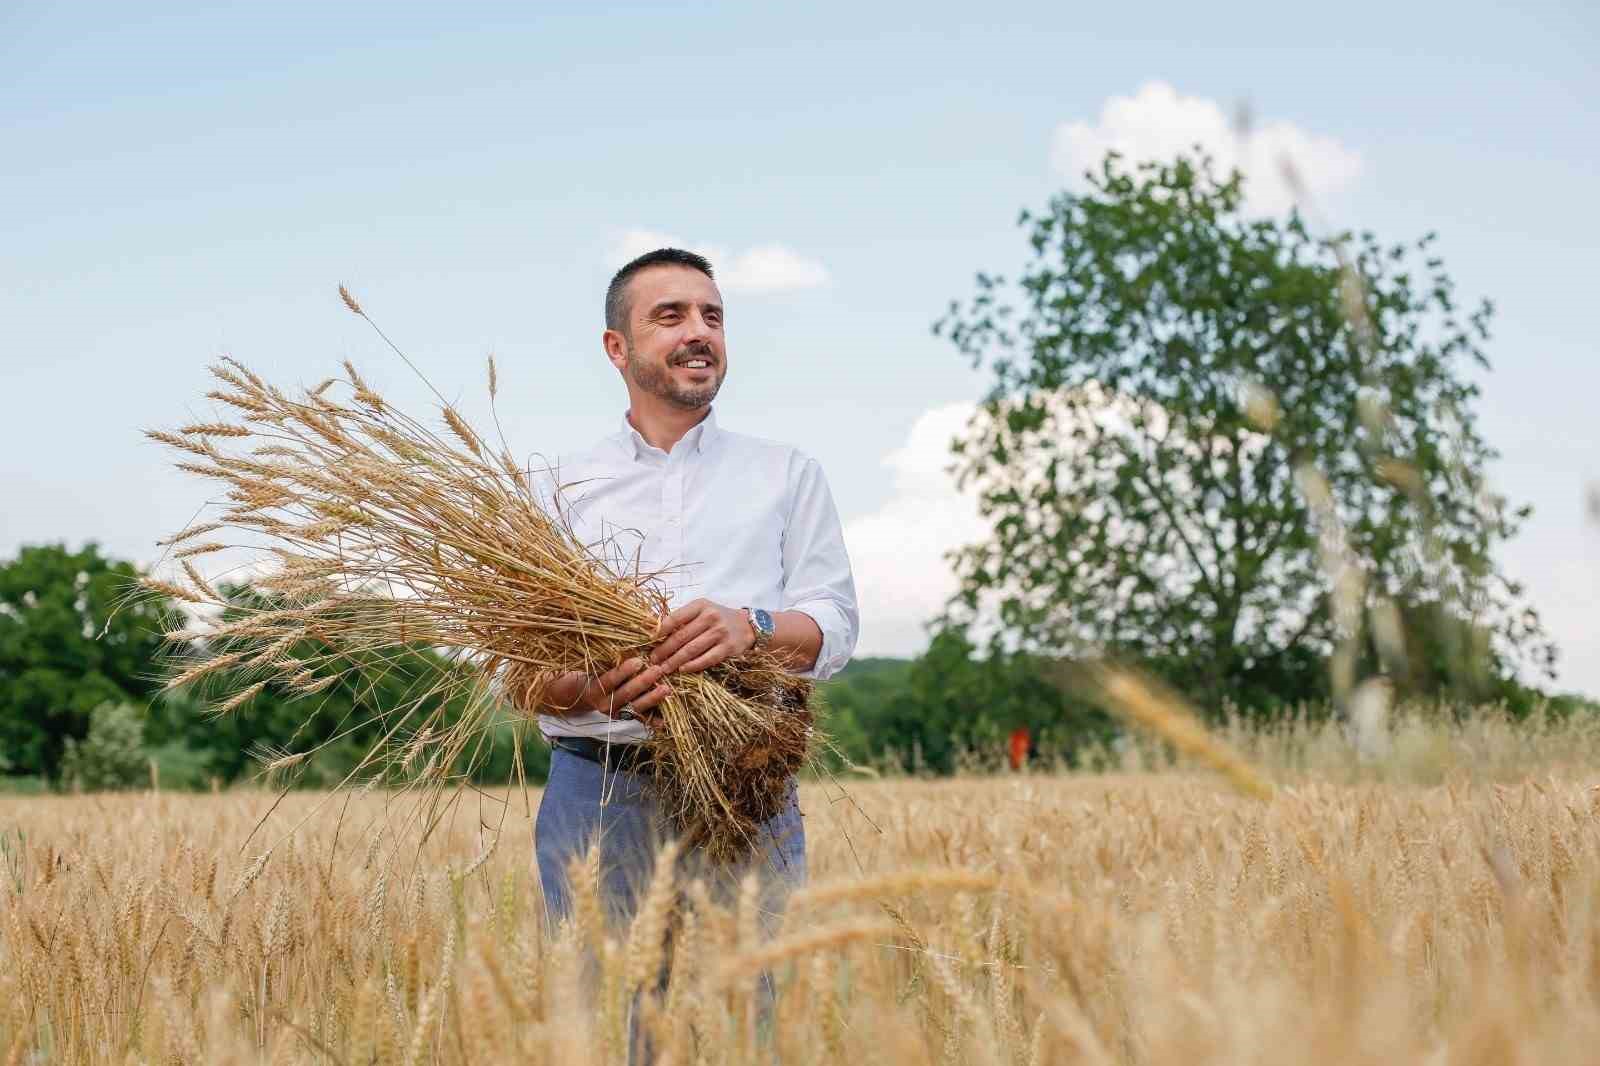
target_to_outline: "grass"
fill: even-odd
[[[541,927],[527,808],[515,792],[505,834],[493,848],[477,826],[498,821],[501,796],[477,796],[420,849],[381,831],[391,808],[381,795],[352,795],[340,837],[333,814],[315,818],[261,862],[262,839],[245,840],[274,798],[266,793],[0,798],[12,871],[0,888],[0,1062],[374,1063],[622,1062],[629,992],[647,983],[670,925],[677,965],[664,997],[640,1005],[670,1062],[754,1062],[751,973],[770,966],[781,989],[773,1038],[783,1063],[1586,1062],[1600,1032],[1600,742],[1587,718],[1530,722],[1414,714],[1388,724],[1385,748],[1358,757],[1330,725],[1232,731],[1228,742],[1274,780],[1270,800],[1252,798],[1148,745],[1123,748],[1106,772],[859,782],[847,804],[819,785],[804,788],[812,885],[794,900],[777,940],[752,938],[750,917],[688,886],[676,922],[662,913],[677,892],[658,883],[634,929],[609,929],[580,898],[576,926],[547,935]],[[291,793],[267,827],[291,824],[321,797]],[[585,957],[598,961],[597,986],[584,985]]]

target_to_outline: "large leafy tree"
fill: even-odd
[[[56,776],[67,739],[82,740],[88,733],[92,710],[102,703],[142,702],[159,686],[157,661],[163,632],[182,621],[170,602],[158,597],[128,598],[137,573],[130,563],[107,559],[92,542],[76,552],[61,545],[24,546],[15,558],[0,564],[0,772]]]
[[[1514,585],[1496,571],[1491,553],[1527,513],[1485,489],[1483,468],[1495,455],[1475,427],[1473,371],[1485,368],[1491,305],[1462,308],[1428,238],[1407,246],[1383,246],[1370,234],[1319,240],[1298,217],[1258,218],[1241,211],[1241,176],[1219,177],[1205,156],[1127,167],[1112,155],[1081,194],[1058,194],[1042,214],[1022,214],[1032,256],[1016,281],[979,274],[975,298],[953,306],[935,329],[993,375],[993,390],[956,447],[958,479],[973,487],[994,533],[954,554],[961,589],[951,616],[966,619],[989,610],[1018,645],[1067,655],[1110,654],[1150,663],[1205,701],[1326,695],[1329,673],[1314,665],[1337,648],[1345,679],[1380,652],[1395,674],[1414,656],[1396,647],[1396,618],[1432,617],[1482,639],[1446,640],[1462,675],[1468,661],[1504,678],[1518,661],[1548,669],[1555,655]]]

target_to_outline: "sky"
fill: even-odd
[[[728,306],[729,378],[717,403],[721,425],[794,444],[823,463],[844,522],[862,599],[861,654],[915,654],[952,584],[941,554],[985,529],[945,474],[946,446],[988,381],[929,328],[979,271],[1014,272],[1027,257],[1016,215],[1068,187],[1105,147],[1157,155],[1198,140],[1251,176],[1252,209],[1270,215],[1288,204],[1272,161],[1287,150],[1307,176],[1327,225],[1405,241],[1431,231],[1462,298],[1491,297],[1498,311],[1478,417],[1501,456],[1490,472],[1496,486],[1535,514],[1499,557],[1543,615],[1564,653],[1559,687],[1600,695],[1600,529],[1584,513],[1585,487],[1600,480],[1600,378],[1592,311],[1600,221],[1593,190],[1600,167],[1600,16],[1586,3],[1416,5],[1354,2],[1319,10],[1274,4],[469,4],[0,5],[0,559],[28,543],[96,541],[117,557],[152,560],[155,540],[183,526],[205,498],[140,431],[210,415],[206,363],[228,353],[278,383],[316,383],[347,357],[396,405],[424,411],[431,395],[335,296],[343,282],[446,395],[483,417],[485,356],[497,356],[505,432],[522,452],[552,454],[614,430],[626,401],[599,344],[604,284],[628,255],[667,237],[713,254]],[[1242,152],[1229,124],[1246,103],[1255,135]]]

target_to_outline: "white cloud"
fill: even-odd
[[[804,257],[782,245],[771,244],[753,247],[733,257],[722,271],[731,287],[749,291],[762,292],[819,287],[828,281],[828,274],[822,263]]]
[[[1076,183],[1086,170],[1097,170],[1107,150],[1118,150],[1128,163],[1168,159],[1199,144],[1212,154],[1221,174],[1236,167],[1244,173],[1248,205],[1260,213],[1286,213],[1295,200],[1282,171],[1282,160],[1290,159],[1315,202],[1349,187],[1364,171],[1362,155],[1332,137],[1313,134],[1283,119],[1254,123],[1247,133],[1236,129],[1223,106],[1209,98],[1180,95],[1172,86],[1157,80],[1142,85],[1133,96],[1110,96],[1096,122],[1073,121],[1060,124],[1052,134],[1051,163],[1058,172]]]
[[[939,613],[956,587],[950,564],[943,557],[947,551],[983,538],[987,531],[971,495],[959,493],[946,468],[950,462],[949,442],[964,429],[975,408],[970,404],[952,404],[925,411],[912,426],[905,442],[882,460],[895,473],[891,496],[877,511],[846,523],[844,533],[857,585],[862,627],[857,655],[914,655],[927,647],[926,621]]]
[[[720,286],[730,292],[764,293],[813,288],[825,285],[829,279],[828,271],[819,261],[805,257],[785,245],[773,243],[753,246],[738,252],[719,246],[686,241],[671,235],[646,229],[630,229],[623,234],[612,249],[610,260],[617,267],[637,256],[661,247],[677,247],[695,251],[707,257],[712,263]]]

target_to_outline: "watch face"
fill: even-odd
[[[756,607],[752,612],[756,625],[765,638],[770,638],[773,634],[775,626],[771,614],[765,610]]]

